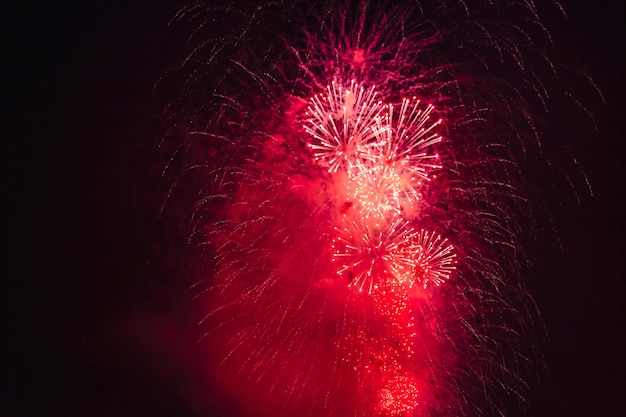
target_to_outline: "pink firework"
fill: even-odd
[[[421,107],[418,99],[403,99],[398,116],[393,114],[394,105],[387,105],[384,116],[373,121],[376,133],[375,140],[362,160],[355,163],[355,168],[349,176],[352,180],[347,186],[353,199],[361,204],[364,216],[368,217],[372,215],[384,218],[387,213],[399,213],[405,210],[420,208],[416,204],[420,198],[422,185],[430,179],[429,173],[442,167],[437,162],[439,157],[433,150],[434,146],[442,140],[441,136],[432,131],[442,122],[429,123],[429,118],[434,106]]]
[[[466,416],[501,415],[523,407],[529,388],[525,378],[534,376],[538,353],[533,340],[539,316],[521,280],[527,262],[523,245],[533,224],[523,166],[531,158],[542,159],[541,140],[529,100],[546,101],[545,83],[524,58],[546,58],[538,48],[545,35],[533,3],[487,2],[483,4],[440,1],[424,7],[396,7],[376,2],[275,2],[253,6],[237,2],[223,9],[192,5],[178,15],[197,27],[189,41],[192,47],[179,69],[185,93],[168,108],[168,134],[184,138],[172,161],[182,165],[194,192],[189,241],[197,258],[195,290],[211,377],[241,404],[245,415],[356,417]],[[499,74],[509,71],[523,79],[522,88]],[[508,69],[491,73],[489,67]]]
[[[414,275],[415,263],[414,256],[416,248],[412,244],[416,234],[410,227],[399,218],[384,224],[361,223],[354,220],[347,222],[338,229],[340,235],[333,243],[333,262],[337,264],[337,275],[348,277],[347,282],[360,291],[364,290],[371,294],[373,290],[377,290],[381,280],[387,279],[389,275],[400,284],[411,281]]]
[[[414,243],[417,247],[415,265],[417,280],[426,288],[427,285],[432,284],[437,286],[448,280],[455,267],[455,256],[452,245],[449,244],[446,239],[434,233],[422,230],[416,237],[416,241]]]
[[[441,136],[434,130],[443,122],[439,120],[433,122],[429,119],[434,109],[433,105],[423,106],[417,98],[408,99],[404,98],[399,108],[399,112],[394,114],[394,105],[388,105],[384,120],[384,126],[377,130],[379,134],[378,143],[381,153],[379,158],[388,163],[403,161],[413,180],[417,178],[428,180],[428,170],[442,168],[437,162],[439,156],[432,152],[432,147],[441,141]]]
[[[337,266],[337,274],[347,278],[348,285],[356,287],[360,291],[366,290],[370,294],[378,288],[380,281],[390,278],[400,286],[411,286],[417,282],[425,288],[430,284],[439,285],[448,280],[455,267],[455,256],[453,248],[444,238],[432,232],[415,230],[406,222],[396,217],[393,221],[381,225],[369,221],[362,225],[355,221],[346,222],[338,229],[339,235],[333,242],[333,261]]]

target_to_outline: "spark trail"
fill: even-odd
[[[173,158],[196,193],[188,240],[195,249],[197,282],[194,286],[215,379],[237,398],[248,415],[306,416],[465,416],[504,415],[522,408],[539,359],[533,337],[538,331],[539,316],[520,279],[527,265],[523,245],[533,224],[522,162],[544,158],[532,103],[550,101],[543,72],[556,79],[555,68],[538,46],[551,41],[532,3],[442,1],[420,6],[358,1],[309,3],[285,1],[253,6],[237,1],[224,8],[196,4],[181,11],[177,19],[197,27],[189,39],[190,51],[172,77],[182,79],[183,95],[169,106],[166,128],[170,136],[183,138]],[[516,74],[512,81],[501,75],[503,67]]]

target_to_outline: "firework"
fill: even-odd
[[[338,264],[337,275],[347,275],[350,286],[357,287],[361,292],[365,288],[371,294],[373,289],[378,287],[377,282],[389,275],[399,282],[403,283],[412,279],[415,263],[413,256],[415,249],[411,244],[415,234],[406,224],[402,224],[400,218],[383,226],[366,223],[362,225],[354,221],[339,229],[341,234],[333,244],[333,261]]]
[[[543,27],[531,2],[509,5],[436,2],[429,8],[395,7],[358,1],[342,4],[268,3],[247,11],[245,4],[206,10],[195,4],[179,14],[198,27],[189,41],[195,45],[181,66],[186,94],[171,105],[168,123],[184,130],[188,141],[177,152],[194,171],[203,171],[191,223],[190,241],[198,250],[198,304],[205,314],[200,324],[212,348],[210,359],[245,376],[230,385],[223,371],[215,374],[233,395],[261,413],[284,416],[462,416],[502,414],[522,406],[537,354],[532,338],[538,313],[522,284],[526,231],[532,223],[522,166],[524,158],[543,157],[530,99],[545,99],[545,87],[526,59],[546,56],[536,48],[545,32],[535,34],[533,27]],[[503,65],[523,79],[523,88],[488,70]]]
[[[353,81],[347,87],[339,86],[334,82],[327,87],[327,92],[313,97],[307,111],[308,119],[303,127],[311,137],[309,146],[313,149],[315,158],[327,165],[330,172],[335,172],[341,167],[350,169],[360,160],[369,156],[368,148],[375,137],[377,120],[381,118],[382,103],[377,98],[377,94],[374,88],[366,89]]]
[[[441,236],[426,231],[422,231],[417,236],[416,240],[417,250],[417,258],[415,262],[418,278],[417,279],[425,287],[431,282],[435,285],[439,285],[447,280],[454,269],[454,263],[455,255],[453,251],[453,247],[447,243],[446,239],[442,239]]]
[[[406,170],[410,170],[411,179],[419,178],[424,180],[428,179],[427,173],[429,169],[437,169],[442,167],[436,163],[438,158],[437,154],[428,153],[430,148],[441,141],[441,136],[432,131],[441,123],[441,119],[429,124],[430,116],[434,108],[432,105],[421,107],[419,99],[412,99],[403,99],[400,108],[398,115],[394,115],[393,105],[389,105],[385,120],[385,126],[377,130],[380,136],[379,145],[381,152],[379,158],[388,163],[402,161]]]

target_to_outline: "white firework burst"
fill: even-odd
[[[376,128],[384,107],[374,87],[366,88],[352,80],[347,87],[333,81],[327,88],[325,93],[321,93],[312,97],[307,109],[304,129],[309,135],[308,145],[313,151],[315,159],[327,167],[330,172],[336,172],[341,168],[351,168],[361,159],[367,157],[368,149],[376,138]]]
[[[456,255],[453,247],[447,240],[436,233],[422,230],[414,235],[415,239],[413,245],[417,246],[416,255],[414,260],[415,270],[415,279],[425,288],[429,285],[433,285],[438,286],[448,280],[451,274],[456,268]]]
[[[365,289],[371,294],[373,290],[377,289],[380,281],[391,276],[398,282],[404,282],[409,281],[414,269],[414,260],[412,256],[411,244],[417,233],[410,227],[407,222],[398,217],[391,221],[382,223],[349,221],[344,218],[344,225],[336,230],[340,233],[333,243],[333,262],[338,264],[336,270],[338,275],[347,277],[349,281],[349,286],[354,287],[361,291]]]
[[[434,130],[442,123],[441,119],[432,122],[431,116],[434,109],[433,105],[423,106],[417,98],[403,99],[398,114],[394,116],[394,105],[387,106],[386,123],[389,128],[380,130],[379,134],[383,136],[379,142],[384,143],[384,154],[387,158],[399,160],[407,159],[416,176],[428,180],[427,170],[441,168],[438,159],[438,155],[432,152],[432,146],[442,141],[442,137]]]

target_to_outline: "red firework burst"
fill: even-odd
[[[519,375],[531,373],[534,348],[527,340],[536,317],[531,298],[520,288],[526,212],[525,182],[515,155],[532,153],[537,146],[537,130],[524,94],[503,79],[483,74],[493,58],[500,64],[512,57],[513,69],[528,71],[521,57],[534,54],[533,33],[523,31],[524,20],[540,25],[534,6],[526,1],[512,7],[505,17],[512,24],[474,20],[466,7],[488,16],[502,8],[500,2],[472,6],[466,3],[436,2],[432,9],[398,8],[361,1],[337,4],[269,3],[250,10],[212,9],[205,14],[197,4],[180,14],[198,22],[199,32],[220,24],[228,36],[209,36],[185,58],[185,64],[200,67],[185,78],[185,88],[200,97],[189,107],[175,102],[171,123],[202,142],[189,144],[190,171],[206,170],[194,213],[191,237],[208,263],[199,270],[200,306],[208,312],[202,322],[220,363],[248,377],[227,388],[244,402],[254,397],[256,413],[289,416],[372,417],[489,415],[519,405],[528,386]],[[525,78],[539,97],[544,86],[534,74]],[[221,370],[215,378],[228,381]]]

